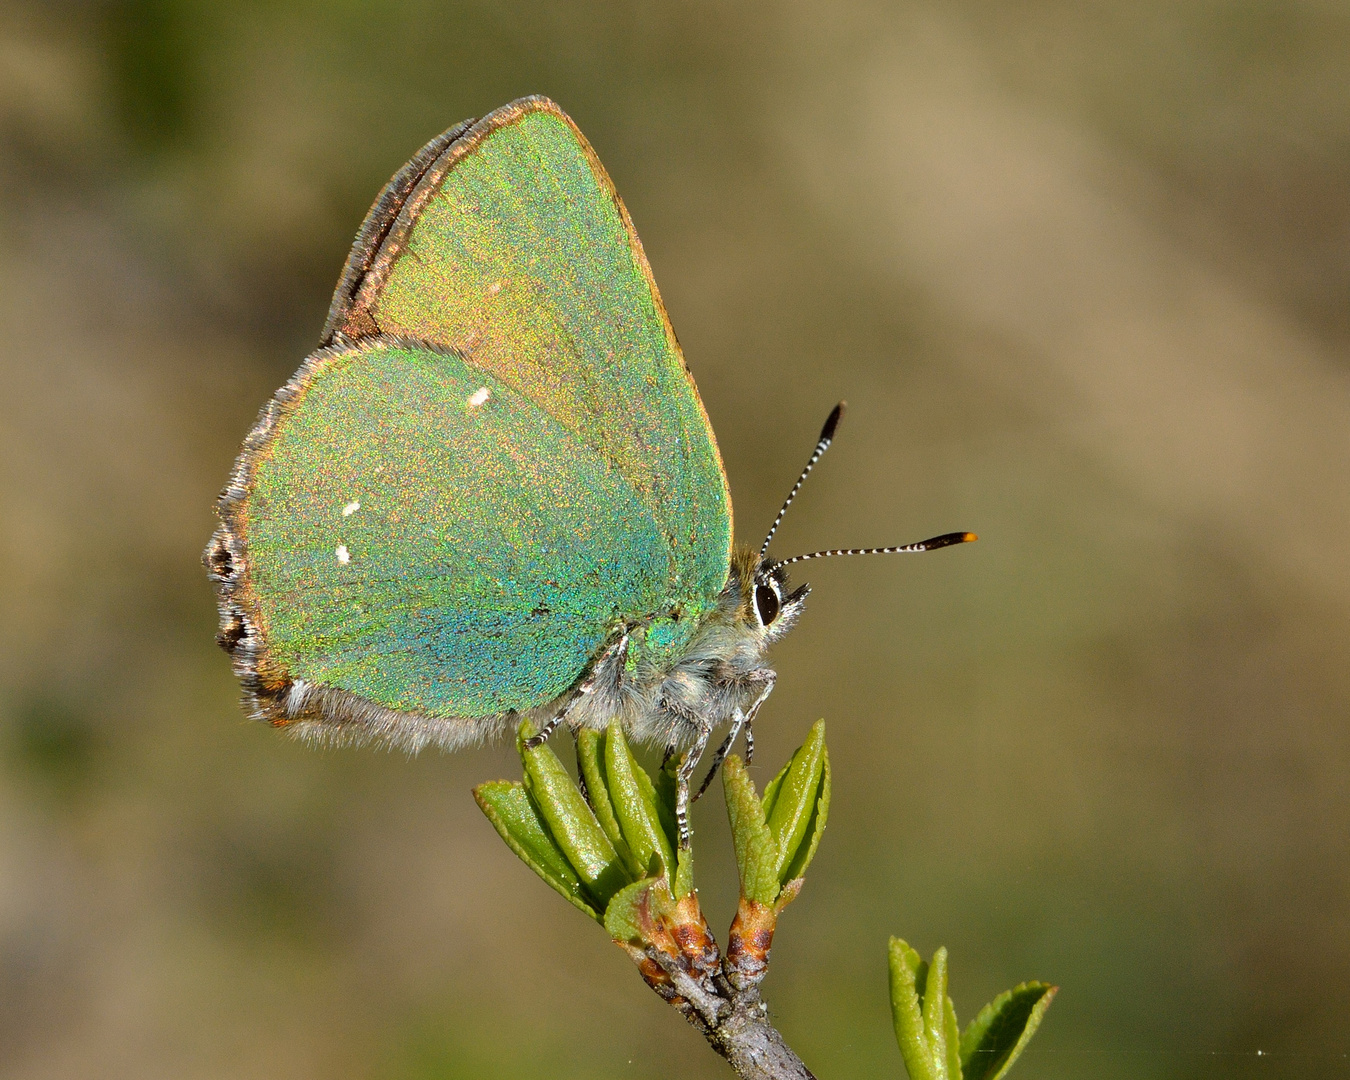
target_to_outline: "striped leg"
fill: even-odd
[[[550,736],[563,722],[575,702],[579,699],[580,693],[578,692],[570,696],[563,708],[542,727],[536,734],[525,741],[525,749],[534,750],[547,741]]]
[[[681,851],[688,851],[691,845],[691,833],[688,817],[690,802],[689,783],[697,763],[705,749],[712,729],[701,726],[696,743],[683,755],[676,777],[677,781],[676,794],[676,815],[679,837],[679,846]]]
[[[731,727],[727,735],[716,751],[712,765],[699,788],[693,797],[693,801],[697,801],[707,790],[746,722],[745,714],[739,708],[734,711]]]
[[[754,746],[752,727],[755,716],[773,689],[776,681],[776,674],[767,668],[753,673],[744,681],[749,684],[762,683],[763,689],[748,711],[744,713],[738,708],[734,713],[730,731],[716,752],[711,768],[694,797],[695,802],[708,788],[743,728],[746,736],[746,765],[750,764],[753,756]]]
[[[621,662],[629,641],[627,630],[602,652],[593,665],[589,676],[570,694],[557,714],[547,721],[538,733],[525,741],[526,750],[532,750],[543,744],[558,727],[565,721],[569,713],[583,697],[592,693],[600,676],[610,663],[617,657]]]

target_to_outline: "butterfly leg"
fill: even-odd
[[[746,764],[749,765],[753,757],[754,747],[752,727],[755,716],[773,689],[776,681],[776,673],[769,669],[761,669],[750,673],[739,681],[744,685],[762,685],[762,690],[747,711],[735,710],[730,731],[716,752],[712,766],[694,797],[694,801],[701,797],[708,788],[740,733],[744,729],[746,740]]]
[[[696,743],[683,754],[676,776],[676,815],[679,837],[679,846],[681,851],[687,851],[691,845],[691,832],[688,819],[690,802],[689,791],[690,780],[698,761],[705,749],[711,730],[709,726],[701,725]]]
[[[735,711],[729,732],[715,753],[713,763],[698,790],[693,796],[693,801],[697,801],[707,790],[746,722],[745,714],[738,707]],[[747,762],[750,755],[747,751]],[[749,732],[747,728],[747,737]]]
[[[535,749],[544,743],[564,720],[573,703],[577,698],[577,694],[568,699],[562,710],[548,721],[536,734],[525,741],[525,749],[530,750]]]
[[[556,715],[546,722],[538,733],[525,741],[525,749],[532,750],[546,742],[550,736],[567,718],[571,711],[582,698],[593,692],[598,681],[616,657],[622,660],[629,641],[629,633],[625,631],[601,653],[592,666],[590,675],[572,691]]]
[[[577,785],[588,806],[594,811],[594,807],[582,764],[581,747],[578,739],[579,729],[572,727],[577,766]]]
[[[757,714],[776,684],[776,674],[770,670],[767,674],[767,680],[762,692],[750,709],[747,714],[745,725],[746,756],[745,760],[747,767],[752,762],[754,751],[753,723]]]

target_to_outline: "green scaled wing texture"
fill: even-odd
[[[632,223],[599,161],[571,120],[546,99],[530,98],[505,107],[477,124],[443,151],[412,192],[342,318],[349,331],[405,335],[454,349],[531,400],[613,465],[650,511],[670,548],[664,566],[650,568],[666,577],[672,603],[684,603],[696,617],[725,584],[731,543],[731,511],[725,476],[705,412],[683,359]]]
[[[430,147],[395,178],[368,220],[336,295],[323,349],[300,370],[248,462],[249,479],[236,527],[247,547],[251,595],[265,652],[258,669],[349,692],[383,708],[430,717],[484,717],[541,706],[571,688],[619,624],[656,619],[663,632],[636,638],[640,658],[669,661],[684,649],[726,582],[731,541],[731,507],[717,447],[627,214],[589,145],[555,104],[535,97],[514,103]]]
[[[434,717],[486,716],[535,707],[566,691],[619,618],[661,604],[661,583],[648,569],[665,558],[665,540],[629,485],[608,463],[530,401],[453,355],[416,344],[376,342],[321,356],[305,381],[298,407],[279,423],[270,454],[258,469],[249,503],[249,548],[267,641],[292,678],[349,691],[388,708]]]

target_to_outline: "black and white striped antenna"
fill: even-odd
[[[924,541],[900,546],[853,549],[829,549],[796,556],[771,563],[772,568],[782,567],[809,560],[837,556],[873,555],[922,552],[973,541],[979,538],[972,532],[954,532],[945,534]]]
[[[846,407],[846,402],[840,401],[831,412],[822,428],[818,441],[809,459],[778,513],[760,549],[759,555],[761,562],[765,557],[770,544],[780,524],[807,477],[833,441],[836,428]]]
[[[968,532],[952,532],[915,543],[899,546],[846,549],[832,549],[813,552],[770,563],[774,569],[809,560],[837,556],[873,555],[923,552],[977,540],[976,534]],[[807,477],[831,444],[838,424],[847,404],[841,401],[834,407],[823,426],[819,439],[809,459],[775,518],[759,552],[761,563],[765,558],[770,544],[780,524]]]

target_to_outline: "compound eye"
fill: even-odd
[[[754,598],[757,611],[761,624],[767,628],[777,617],[780,611],[780,602],[777,594],[774,589],[765,584],[756,584]]]

